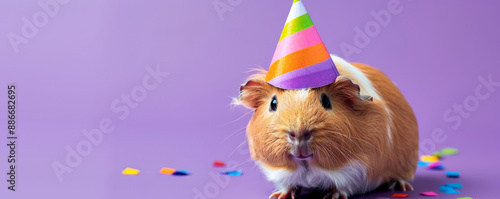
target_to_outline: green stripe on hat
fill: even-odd
[[[290,35],[310,27],[314,25],[308,13],[305,14],[294,19],[287,23],[284,28],[280,38],[279,41]],[[298,0],[293,0],[296,1],[300,1]]]

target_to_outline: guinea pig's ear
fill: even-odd
[[[354,83],[348,78],[345,77],[341,79],[336,81],[333,85],[334,88],[333,88],[335,95],[344,101],[346,105],[355,110],[360,110],[361,108],[366,102],[373,101],[373,97],[365,95],[361,95],[360,92],[360,86]]]
[[[264,98],[267,92],[266,92],[269,86],[267,82],[262,78],[256,76],[252,76],[247,82],[240,87],[240,94],[237,100],[236,104],[240,104],[250,109],[255,109],[259,107],[262,103],[262,99]]]

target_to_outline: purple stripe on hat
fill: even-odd
[[[327,59],[327,60],[314,65],[303,68],[283,74],[269,81],[271,85],[284,89],[295,89],[314,88],[323,86],[334,82],[339,75],[339,74],[331,58]]]

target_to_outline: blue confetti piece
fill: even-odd
[[[232,176],[240,176],[242,175],[242,171],[240,170],[236,170],[234,171],[225,171],[219,172],[222,174]]]
[[[460,176],[460,172],[456,172],[448,171],[447,173],[446,171],[446,176],[452,178],[458,178]]]
[[[445,166],[441,164],[437,166],[436,166],[430,169],[435,170],[444,170],[445,168]]]
[[[439,190],[443,192],[454,189],[452,187],[444,186],[440,186],[440,189]]]
[[[188,171],[184,170],[180,170],[175,172],[171,175],[184,176],[188,175],[191,173]]]
[[[234,172],[229,172],[228,175],[231,176],[241,176],[242,175],[242,171],[232,171]]]
[[[419,161],[417,165],[417,166],[422,167],[427,167],[430,163],[429,162],[425,162]]]
[[[452,190],[445,191],[444,193],[449,194],[459,194],[460,192],[454,189],[450,189]]]
[[[448,183],[444,186],[450,187],[456,189],[462,189],[463,188],[462,184],[458,183]]]
[[[451,187],[445,186],[440,186],[440,191],[445,193],[448,194],[456,194],[460,193],[460,192],[456,190]]]

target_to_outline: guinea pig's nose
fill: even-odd
[[[301,140],[302,141],[308,141],[311,137],[312,132],[310,131],[306,131],[302,132],[302,133],[298,135],[294,132],[288,132],[288,137],[289,135],[290,140],[295,141],[297,139]]]

